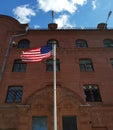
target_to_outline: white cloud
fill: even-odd
[[[57,1],[51,0],[37,0],[39,8],[46,12],[51,11],[49,10],[54,10],[56,12],[66,11],[70,13],[74,13],[77,9],[77,5],[83,6],[83,5],[87,3],[87,0],[55,0]]]
[[[38,25],[34,25],[34,29],[39,29],[41,27]]]
[[[63,14],[64,15],[60,15],[59,18],[58,18],[54,20],[56,24],[57,23],[58,24],[58,28],[71,28],[75,25],[71,25],[70,21],[69,20],[69,15]]]
[[[94,11],[97,7],[97,0],[93,0],[92,3],[92,8]]]
[[[22,5],[20,6],[19,6],[14,9],[13,8],[13,12],[16,17],[19,21],[19,22],[24,23],[29,23],[31,19],[30,20],[31,16],[35,16],[36,14],[34,10],[30,8],[29,9],[29,5]]]

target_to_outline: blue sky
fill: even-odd
[[[54,22],[57,23],[59,28],[71,28],[75,27],[80,28],[96,28],[98,23],[105,23],[107,19],[109,11],[111,11],[113,12],[113,0],[1,0],[0,3],[0,14],[5,15],[7,15],[13,17],[19,21],[21,23],[28,23],[30,28],[34,29],[41,28],[46,28],[48,27],[48,23],[51,23],[52,21],[52,10],[54,10]],[[107,23],[108,24],[108,28],[113,28],[113,14],[112,12]]]

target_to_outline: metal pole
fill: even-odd
[[[10,36],[10,40],[7,48],[6,51],[4,59],[0,73],[0,82],[2,79],[2,75],[4,71],[6,64],[9,52],[12,41],[13,38],[11,37]]]
[[[112,11],[109,11],[108,16],[106,22],[107,25],[108,20],[112,13]]]
[[[56,45],[57,44],[53,43],[53,71],[54,85],[54,130],[57,130],[57,104],[56,91]]]
[[[5,56],[4,59],[1,70],[0,71],[0,82],[2,80],[2,76],[5,68],[8,57],[10,49],[10,47],[12,43],[14,38],[17,37],[21,36],[26,35],[28,30],[28,25],[24,33],[12,35],[10,38],[8,46],[6,50]]]
[[[105,24],[104,29],[107,27],[107,23],[112,13],[112,11],[109,11]]]

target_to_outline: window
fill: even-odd
[[[76,47],[79,48],[87,48],[88,47],[87,42],[86,40],[81,39],[77,39],[76,42]]]
[[[77,130],[77,125],[76,116],[64,116],[62,117],[63,125],[63,130]]]
[[[46,71],[53,71],[53,59],[47,59],[46,62]],[[60,71],[60,60],[58,59],[56,59],[56,71]]]
[[[7,103],[11,103],[16,102],[16,103],[21,102],[22,98],[23,91],[23,87],[21,86],[9,86],[8,89],[6,101]]]
[[[104,39],[103,44],[104,42],[104,47],[108,48],[112,48],[113,46],[113,40],[109,39]]]
[[[47,130],[47,117],[43,116],[38,116],[40,117],[32,117],[32,130]]]
[[[25,72],[26,70],[26,68],[27,64],[23,62],[19,59],[15,60],[14,61],[13,67],[12,71],[15,72]]]
[[[101,98],[98,86],[96,85],[84,85],[83,88],[84,88],[84,92],[86,97],[86,101],[93,102],[98,102],[102,101]]]
[[[88,59],[80,59],[79,62],[80,67],[80,71],[88,71],[91,72],[89,71],[94,71],[92,63],[92,61]]]
[[[58,41],[54,39],[51,39],[47,41],[47,45],[51,45],[55,43],[57,48],[59,47]]]
[[[17,48],[29,48],[29,40],[25,39],[23,39],[19,41],[18,44]]]
[[[110,59],[110,61],[113,68],[113,58]]]

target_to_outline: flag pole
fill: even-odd
[[[57,44],[53,43],[53,78],[54,82],[53,80],[54,84],[54,130],[57,130],[57,104],[56,91],[56,45]]]

